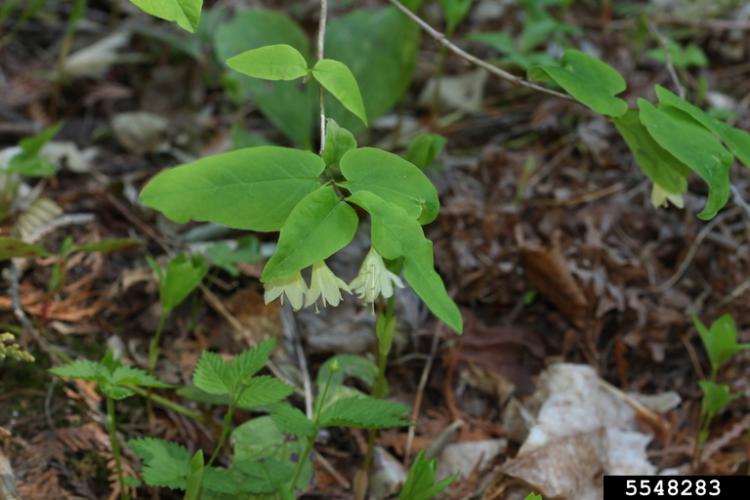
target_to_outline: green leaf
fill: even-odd
[[[680,44],[672,40],[668,40],[668,51],[666,51],[661,47],[647,51],[647,57],[662,64],[667,64],[667,52],[669,55],[669,59],[674,66],[678,68],[688,68],[692,66],[699,67],[706,67],[708,64],[708,60],[704,52],[696,44],[690,44],[683,48]]]
[[[456,333],[461,334],[463,327],[463,321],[461,313],[457,306],[450,297],[441,278],[435,270],[434,266],[433,247],[432,242],[424,239],[418,246],[413,248],[405,258],[403,272],[403,276],[415,292],[435,316],[453,329]]]
[[[732,156],[711,133],[693,120],[683,112],[672,107],[658,109],[643,99],[639,99],[640,119],[653,139],[662,147],[698,174],[709,186],[708,200],[699,217],[704,220],[712,218],[728,201],[730,192],[729,183],[729,171],[732,161]]]
[[[131,389],[125,387],[112,384],[106,381],[100,381],[98,384],[98,389],[107,397],[116,400],[121,400],[131,396],[135,394]]]
[[[315,433],[315,427],[311,421],[298,409],[286,403],[282,403],[273,406],[271,410],[270,416],[281,432],[301,437],[309,437]]]
[[[272,376],[258,376],[252,378],[242,391],[237,403],[240,408],[249,409],[275,404],[285,399],[294,392],[294,388],[288,384]]]
[[[453,33],[456,27],[464,18],[469,11],[473,0],[439,0],[439,3],[443,11],[446,20],[447,30],[448,34]]]
[[[420,134],[411,141],[406,151],[405,159],[423,170],[431,166],[437,157],[443,150],[446,144],[446,138],[437,134]]]
[[[388,112],[402,97],[408,88],[413,76],[416,63],[420,37],[419,27],[394,7],[370,9],[357,9],[346,15],[334,17],[328,24],[325,45],[326,56],[343,63],[350,69],[359,85],[367,117],[371,122]],[[325,104],[327,115],[333,118],[342,126],[356,134],[363,130],[363,123],[347,112],[335,99],[328,97]]]
[[[193,456],[189,464],[188,473],[186,479],[186,489],[185,500],[201,500],[201,487],[205,469],[205,465],[203,451],[199,449]]]
[[[244,385],[248,384],[252,376],[254,375],[265,366],[276,345],[276,338],[270,338],[245,351],[227,363],[226,374],[227,379],[234,389],[231,393],[235,396],[234,391]]]
[[[326,166],[337,165],[340,161],[343,155],[350,150],[356,149],[357,143],[352,133],[338,125],[334,119],[327,119],[325,142],[325,146],[323,152],[323,159]]]
[[[275,45],[269,45],[255,49],[246,51],[227,60],[226,64],[234,70],[251,77],[269,80],[295,80],[308,74],[307,60],[298,50],[288,44],[279,44]]]
[[[222,242],[216,243],[206,249],[205,256],[213,265],[219,267],[235,277],[239,276],[240,273],[236,265],[242,263],[252,264],[260,262],[262,258],[259,241],[255,236],[247,236],[237,240],[235,248],[231,246],[226,242]]]
[[[102,366],[98,363],[93,361],[80,359],[61,366],[52,368],[48,371],[53,374],[62,377],[64,377],[87,380],[97,380],[104,376],[106,372]]]
[[[263,416],[246,421],[235,428],[230,437],[234,453],[233,458],[237,461],[259,460],[267,457],[274,456],[286,443],[286,436],[280,431],[278,427],[270,416]]]
[[[723,412],[733,400],[741,396],[740,394],[732,393],[728,385],[724,384],[718,384],[709,380],[700,380],[699,384],[704,396],[702,400],[701,409],[702,414],[710,420]]]
[[[168,384],[163,383],[151,375],[140,369],[127,366],[118,366],[108,379],[112,384],[119,385],[126,385],[159,388],[167,388],[172,387]]]
[[[335,426],[374,429],[409,426],[409,422],[406,407],[400,404],[367,396],[356,396],[351,398],[339,399],[324,409],[321,413],[319,423],[322,428]]]
[[[73,246],[68,253],[79,252],[99,253],[106,254],[126,249],[129,249],[140,245],[140,241],[136,240],[124,238],[115,238],[113,239],[107,239],[95,242],[88,243]]]
[[[427,500],[431,499],[446,489],[456,479],[451,475],[439,481],[436,481],[437,461],[425,458],[425,452],[423,450],[418,453],[409,471],[407,478],[399,495],[399,500]]]
[[[175,22],[182,28],[192,33],[194,33],[198,28],[203,0],[129,0],[135,5],[145,12],[151,15],[171,22]]]
[[[322,59],[317,62],[312,70],[313,77],[347,109],[359,118],[367,126],[367,117],[364,105],[357,81],[351,71],[344,63],[330,59]]]
[[[341,160],[341,171],[348,181],[345,185],[352,193],[365,190],[373,193],[387,201],[397,205],[424,224],[431,222],[436,218],[439,210],[438,194],[433,184],[418,167],[396,155],[376,148],[361,148],[347,152]]]
[[[291,480],[294,472],[294,465],[288,460],[279,460],[274,458],[271,458],[259,461],[236,461],[232,467],[238,471],[244,476],[241,487],[243,492],[255,494],[260,494],[276,492],[280,492],[285,484]]]
[[[8,166],[7,172],[34,177],[48,177],[56,173],[56,168],[54,164],[39,156],[44,146],[61,130],[63,123],[59,122],[34,136],[26,138],[20,141],[19,145],[21,152],[10,159]]]
[[[529,77],[538,80],[544,80],[546,76],[550,78],[577,100],[598,113],[613,117],[620,117],[628,111],[627,102],[615,96],[626,89],[625,79],[612,67],[595,57],[574,49],[567,49],[564,54],[560,66],[539,66],[529,69]]]
[[[731,315],[725,314],[712,323],[710,330],[702,323],[698,317],[694,317],[693,321],[708,355],[714,377],[723,365],[736,354],[746,349],[750,349],[750,343],[739,344],[737,341],[737,330],[736,325]]]
[[[242,149],[204,158],[188,164],[164,171],[151,180],[142,191],[141,200],[145,205],[160,211],[175,222],[184,223],[190,220],[208,221],[234,228],[261,231],[276,231],[280,229],[291,211],[300,200],[320,186],[319,176],[325,167],[321,158],[311,152],[271,146]]]
[[[398,206],[390,204],[375,194],[368,191],[359,191],[347,199],[369,212],[372,219],[372,245],[384,258],[391,259],[404,258],[404,277],[413,289],[435,315],[458,333],[462,332],[463,321],[460,311],[448,294],[440,277],[435,270],[432,252],[432,243],[425,237],[421,227]]]
[[[314,121],[314,111],[316,104],[316,93],[313,85],[300,86],[297,82],[282,81],[272,82],[263,81],[242,75],[235,74],[242,100],[250,99],[272,123],[296,144],[306,148],[310,148]],[[221,24],[216,31],[215,42],[215,51],[219,60],[224,61],[244,51],[274,44],[285,44],[293,47],[307,59],[310,53],[308,37],[300,27],[284,13],[270,10],[256,9],[240,10],[231,21]]]
[[[150,438],[128,440],[128,447],[143,460],[142,478],[148,485],[183,490],[186,486],[186,479],[190,470],[191,458],[186,449],[182,446],[172,442]]]
[[[7,260],[18,257],[38,257],[51,255],[44,248],[38,245],[27,243],[22,240],[10,237],[0,237],[0,260]]]
[[[658,84],[655,88],[660,104],[660,109],[663,107],[673,107],[689,115],[694,120],[711,132],[719,139],[723,141],[732,153],[746,166],[750,167],[750,134],[746,131],[732,127],[725,123],[715,119],[699,108],[681,98]]]
[[[208,269],[208,267],[204,260],[198,255],[190,257],[183,255],[178,255],[171,260],[167,266],[162,280],[160,283],[160,298],[161,306],[165,314],[168,314],[186,298],[200,284]]]
[[[232,385],[226,374],[226,364],[219,354],[208,351],[203,351],[196,365],[193,377],[193,384],[199,389],[207,393],[214,395],[224,395],[230,393]]]
[[[654,140],[640,121],[638,112],[630,109],[626,114],[613,120],[615,125],[633,154],[642,171],[656,184],[669,193],[681,194],[687,191],[687,177],[690,169],[662,147]]]
[[[544,500],[543,497],[539,494],[532,492],[526,496],[524,500]]]
[[[261,279],[265,282],[276,277],[286,276],[327,258],[350,243],[357,229],[358,219],[356,213],[347,203],[340,199],[332,186],[328,185],[318,189],[301,200],[291,212],[285,224],[281,229],[277,249],[264,268]]]
[[[360,355],[348,354],[341,354],[329,357],[319,369],[316,379],[316,383],[320,392],[328,382],[330,384],[329,391],[342,383],[346,378],[351,377],[358,379],[370,387],[372,387],[377,376],[378,370],[377,366],[370,360]],[[331,370],[333,366],[337,366],[335,370]]]

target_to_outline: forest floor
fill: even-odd
[[[444,72],[465,105],[470,91],[481,105],[470,111],[447,97],[439,110],[419,96],[437,70],[440,46],[423,36],[416,73],[401,103],[358,140],[403,151],[406,137],[421,131],[444,135],[448,143],[430,173],[441,194],[441,215],[425,231],[435,243],[436,265],[465,319],[465,332],[460,338],[443,327],[408,293],[398,303],[398,338],[388,371],[392,397],[416,409],[417,421],[412,442],[407,429],[382,431],[374,483],[386,490],[416,450],[434,447],[443,469],[464,471],[450,491],[450,497],[510,498],[532,490],[555,491],[550,478],[561,474],[585,489],[608,465],[577,460],[577,453],[614,437],[574,433],[576,411],[604,412],[590,418],[630,433],[633,456],[622,457],[658,471],[746,474],[750,465],[750,353],[740,353],[720,375],[741,397],[713,422],[702,456],[694,456],[702,396],[698,383],[709,368],[692,316],[709,324],[723,314],[732,314],[743,340],[750,341],[750,212],[737,197],[710,223],[696,218],[705,197],[705,186],[695,178],[682,208],[653,208],[650,185],[613,127],[577,104],[511,87],[507,82],[477,76],[466,62],[448,55]],[[0,366],[0,451],[9,461],[23,499],[108,498],[113,488],[112,458],[99,397],[90,384],[55,381],[46,371],[64,356],[97,359],[109,348],[134,365],[145,366],[149,340],[158,322],[158,289],[145,257],[162,262],[177,251],[201,251],[210,243],[245,235],[202,224],[176,225],[138,204],[137,192],[160,169],[228,149],[237,141],[235,123],[272,143],[289,144],[252,106],[236,109],[222,84],[221,71],[204,46],[195,58],[175,49],[176,30],[128,10],[116,15],[104,1],[92,1],[74,38],[71,55],[110,34],[112,17],[120,15],[129,35],[94,63],[98,70],[58,82],[46,76],[58,63],[68,9],[60,4],[31,19],[0,45],[0,148],[8,148],[62,119],[65,124],[56,138],[62,160],[57,176],[25,183],[24,195],[48,198],[57,208],[40,225],[44,247],[57,250],[67,236],[79,244],[110,238],[133,238],[139,245],[109,254],[76,254],[65,263],[66,281],[56,293],[48,290],[57,257],[28,259],[4,266],[0,321],[37,360],[33,363],[4,360]],[[301,377],[300,356],[311,374],[333,353],[372,353],[374,320],[367,309],[354,305],[292,316],[277,304],[265,305],[259,277],[262,263],[239,263],[237,276],[214,266],[201,287],[172,316],[166,327],[158,377],[171,384],[187,383],[202,349],[234,354],[270,335],[285,339],[274,359],[280,368]],[[730,7],[684,18],[668,8],[652,13],[661,31],[701,48],[710,62],[706,67],[677,68],[682,83],[707,106],[730,108],[736,125],[750,130],[750,11]],[[649,95],[654,84],[674,85],[665,64],[643,56],[647,48],[659,47],[635,15],[614,15],[594,2],[575,2],[563,18],[581,30],[573,39],[595,51],[625,75],[632,95]],[[220,410],[182,402],[207,414],[207,425],[158,406],[150,423],[142,401],[134,398],[120,404],[120,432],[126,437],[149,435],[211,450],[220,421]],[[347,498],[367,444],[365,432],[337,430],[318,446],[317,481],[310,497]],[[552,440],[532,462],[516,455],[528,437],[537,410],[555,397],[563,398],[550,411],[561,411],[557,436],[570,440],[564,449]],[[478,30],[516,30],[522,12],[509,1],[501,17],[484,1],[454,37]],[[365,243],[360,236],[335,264],[347,277],[356,270]],[[312,35],[316,10],[303,1],[293,14]],[[732,180],[739,193],[750,199],[750,172],[735,167]],[[2,222],[4,236],[17,230],[18,210]],[[138,471],[138,458],[126,451],[125,469]],[[485,47],[461,43],[482,56],[492,56]],[[14,308],[14,293],[20,297],[25,325]],[[426,19],[439,26],[437,10],[427,9]],[[283,9],[284,2],[263,2],[264,7]],[[263,254],[266,235],[256,234]],[[44,226],[66,215],[60,226]]]

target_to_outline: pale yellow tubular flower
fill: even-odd
[[[672,193],[665,190],[658,185],[654,183],[652,189],[651,200],[652,204],[655,208],[666,207],[668,206],[670,202],[675,206],[679,208],[684,208],[684,200],[682,194]]]
[[[349,285],[358,298],[364,302],[372,305],[378,297],[389,298],[394,295],[395,287],[403,288],[403,284],[399,276],[388,270],[380,254],[372,247],[361,265],[359,273]]]
[[[268,304],[279,297],[283,305],[285,296],[295,311],[300,310],[304,304],[304,298],[308,288],[299,271],[288,275],[277,278],[270,279],[265,285],[264,301]]]
[[[329,304],[335,307],[341,302],[342,298],[340,290],[344,290],[350,293],[350,290],[347,284],[333,273],[323,260],[313,264],[312,271],[310,288],[305,295],[305,307],[315,304],[317,309],[317,300],[321,300],[323,307],[325,307]]]

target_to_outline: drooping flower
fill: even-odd
[[[270,279],[265,285],[264,302],[268,304],[279,297],[283,305],[285,295],[294,310],[296,311],[302,308],[304,304],[304,297],[308,290],[307,286],[299,271],[282,277]]]
[[[359,273],[349,285],[358,298],[366,303],[373,304],[378,297],[389,298],[394,295],[394,287],[401,288],[404,286],[399,276],[388,270],[380,254],[372,247],[361,265]]]
[[[314,264],[312,268],[311,283],[310,287],[305,296],[305,307],[315,304],[317,312],[317,301],[320,299],[324,307],[329,304],[335,307],[341,302],[342,298],[340,290],[344,290],[350,292],[349,286],[332,272],[323,260]]]
[[[651,199],[652,205],[656,208],[667,207],[670,202],[675,206],[679,208],[684,208],[684,200],[682,194],[671,193],[663,189],[658,184],[654,183],[652,189]]]

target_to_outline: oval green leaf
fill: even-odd
[[[147,206],[160,211],[175,222],[184,223],[190,220],[207,221],[238,229],[261,231],[277,231],[282,227],[292,209],[300,200],[320,186],[319,176],[325,166],[321,158],[310,152],[272,146],[252,147],[207,157],[160,173],[148,183],[141,193],[141,201]]]
[[[340,102],[343,106],[354,114],[366,125],[367,119],[365,108],[356,79],[349,68],[341,62],[330,59],[322,59],[316,63],[312,71],[313,77]]]
[[[424,224],[432,222],[437,216],[439,209],[439,201],[437,192],[433,184],[418,167],[396,155],[376,148],[362,148],[346,152],[340,163],[341,171],[348,181],[345,186],[353,193],[364,190],[372,192],[386,200],[397,205]]]
[[[332,186],[324,186],[306,196],[295,206],[281,230],[278,245],[276,251],[263,270],[262,281],[291,274],[327,258],[348,244],[354,236],[358,223],[358,218],[354,210],[345,202],[339,198]]]
[[[181,28],[193,33],[197,30],[200,19],[203,0],[129,0],[135,5],[145,12],[151,15],[168,21],[177,23]]]
[[[404,258],[404,278],[436,317],[461,334],[463,323],[460,311],[448,294],[439,274],[435,271],[432,244],[425,236],[420,225],[400,207],[385,200],[372,192],[360,191],[347,198],[370,213],[372,221],[372,245],[382,256],[389,259]]]
[[[550,66],[546,65],[533,67],[529,70],[529,78],[537,80],[551,79],[577,100],[598,113],[613,117],[620,117],[628,111],[627,102],[614,96],[626,90],[626,82],[616,70],[607,64],[595,57],[574,49],[567,49],[564,54],[560,66]]]
[[[234,70],[251,77],[269,80],[294,80],[306,76],[308,72],[307,62],[304,56],[295,48],[286,44],[277,44],[246,51],[227,60],[226,64]]]
[[[699,175],[709,186],[708,200],[699,217],[705,220],[713,218],[720,209],[727,203],[730,193],[729,172],[733,159],[732,155],[726,150],[710,131],[700,125],[683,112],[673,107],[657,108],[644,99],[638,99],[640,121],[647,129],[651,137],[663,148]]]
[[[681,98],[658,84],[655,88],[660,103],[660,107],[669,106],[676,108],[686,113],[696,121],[716,135],[745,166],[750,167],[750,133],[744,130],[733,127],[712,117],[699,108]]]
[[[633,154],[642,171],[656,184],[669,193],[676,194],[681,194],[687,191],[687,177],[690,171],[688,167],[663,148],[649,135],[648,131],[640,121],[638,110],[629,110],[626,114],[613,120],[615,125]]]

